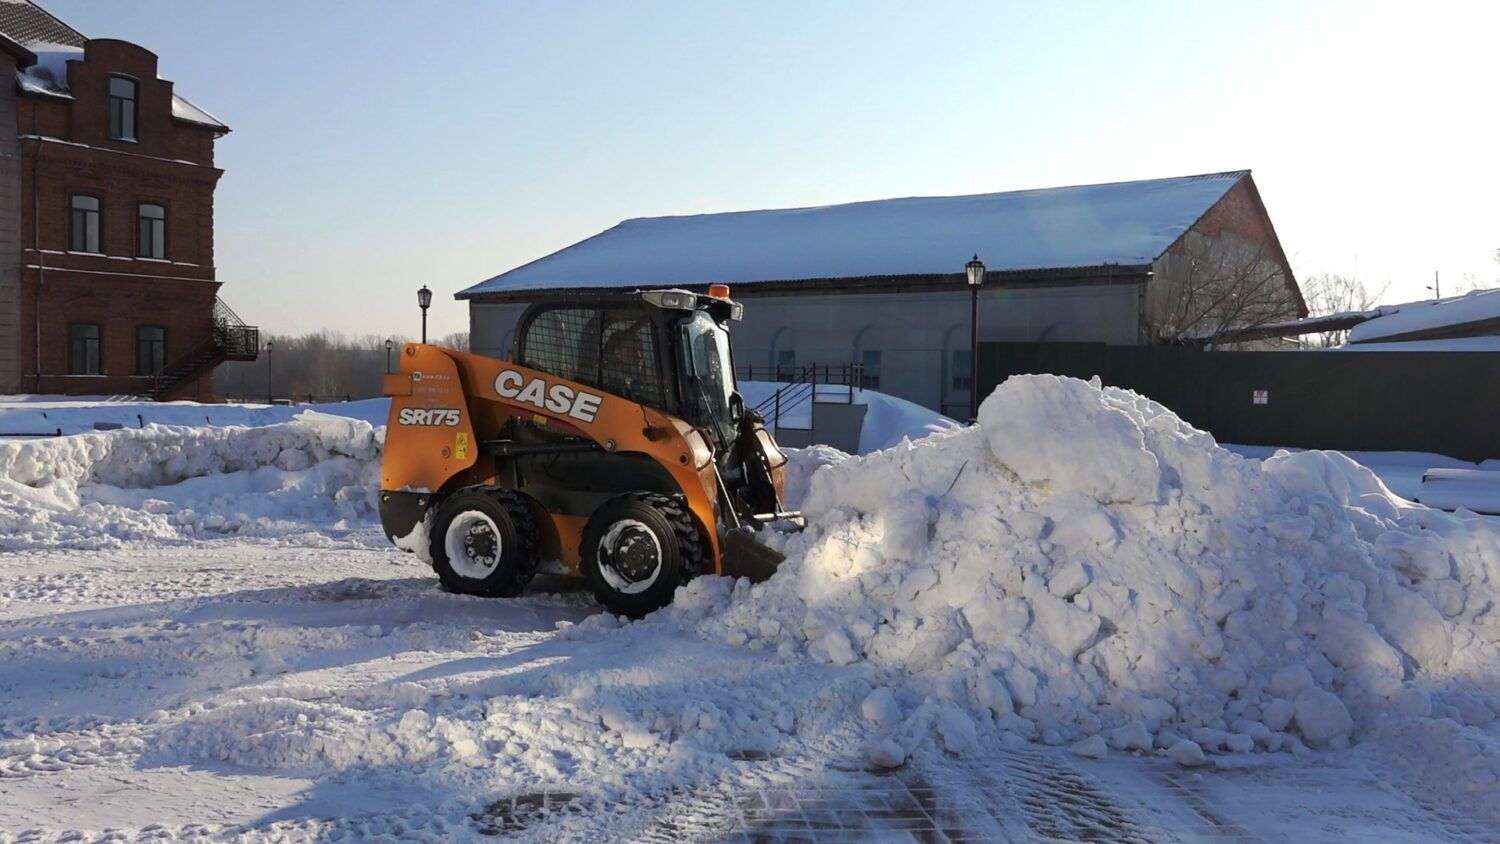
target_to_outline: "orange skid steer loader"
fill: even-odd
[[[676,588],[701,572],[764,580],[783,558],[753,536],[774,522],[796,526],[801,516],[783,510],[785,454],[735,389],[728,326],[742,311],[720,284],[707,295],[668,290],[564,298],[533,304],[519,320],[512,357],[505,361],[423,344],[408,344],[402,349],[400,371],[386,376],[385,391],[392,399],[383,459],[379,517],[391,542],[430,561],[446,589],[475,595],[515,596],[539,570],[581,576],[601,603],[614,613],[638,617],[669,603]]]

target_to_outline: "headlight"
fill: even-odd
[[[688,291],[676,290],[660,290],[658,291],[645,291],[641,295],[647,302],[659,308],[679,310],[693,310],[696,306],[696,295]]]

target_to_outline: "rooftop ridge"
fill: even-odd
[[[1083,189],[1176,182],[1203,181],[1213,179],[1231,179],[1237,181],[1251,174],[1251,169],[1245,169],[1169,177],[1159,177],[1095,183],[1087,183],[964,194],[942,195],[915,195],[858,200],[817,205],[703,212],[692,214],[670,214],[625,218],[620,224],[652,220],[664,220],[787,212],[811,211],[888,203],[904,202],[975,199]]]

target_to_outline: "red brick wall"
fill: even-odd
[[[1265,253],[1282,266],[1289,289],[1295,291],[1300,302],[1301,295],[1292,271],[1251,178],[1247,176],[1241,180],[1193,226],[1192,230],[1209,237],[1216,238],[1227,231],[1256,243]]]
[[[171,118],[172,83],[156,77],[156,55],[127,41],[90,40],[83,61],[68,64],[69,99],[23,94],[18,110],[22,147],[22,293],[21,311],[24,388],[32,391],[80,394],[139,392],[148,380],[137,378],[136,328],[146,325],[165,326],[168,366],[209,337],[217,287],[213,263],[213,191],[222,172],[212,166],[215,131]],[[137,79],[137,143],[108,138],[108,79],[114,73]],[[101,199],[101,255],[70,253],[70,197],[79,192]],[[70,323],[91,322],[102,325],[102,377],[69,376]],[[165,261],[137,258],[138,203],[159,203],[167,208],[167,255]],[[211,373],[182,388],[176,397],[213,399]]]
[[[218,283],[188,280],[141,282],[135,278],[107,279],[48,269],[42,290],[41,343],[42,379],[35,392],[67,394],[104,394],[137,393],[148,387],[153,379],[137,377],[137,327],[156,324],[166,328],[166,359],[168,364],[208,338],[212,309]],[[70,324],[77,322],[100,324],[102,376],[70,376]],[[179,398],[213,400],[211,376],[183,389]],[[35,297],[23,299],[22,320],[27,326],[36,324]],[[26,281],[33,286],[40,272],[29,270]],[[28,362],[35,359],[35,347],[22,350]],[[173,301],[169,308],[162,305],[164,298]]]

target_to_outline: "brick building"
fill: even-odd
[[[89,39],[29,1],[0,3],[0,74],[15,81],[0,88],[0,391],[64,394],[135,394],[162,398],[211,400],[213,368],[226,359],[253,359],[259,338],[218,299],[213,247],[213,200],[221,171],[214,166],[214,144],[229,128],[176,93],[172,82],[158,77],[156,55],[136,44],[114,39]]]

